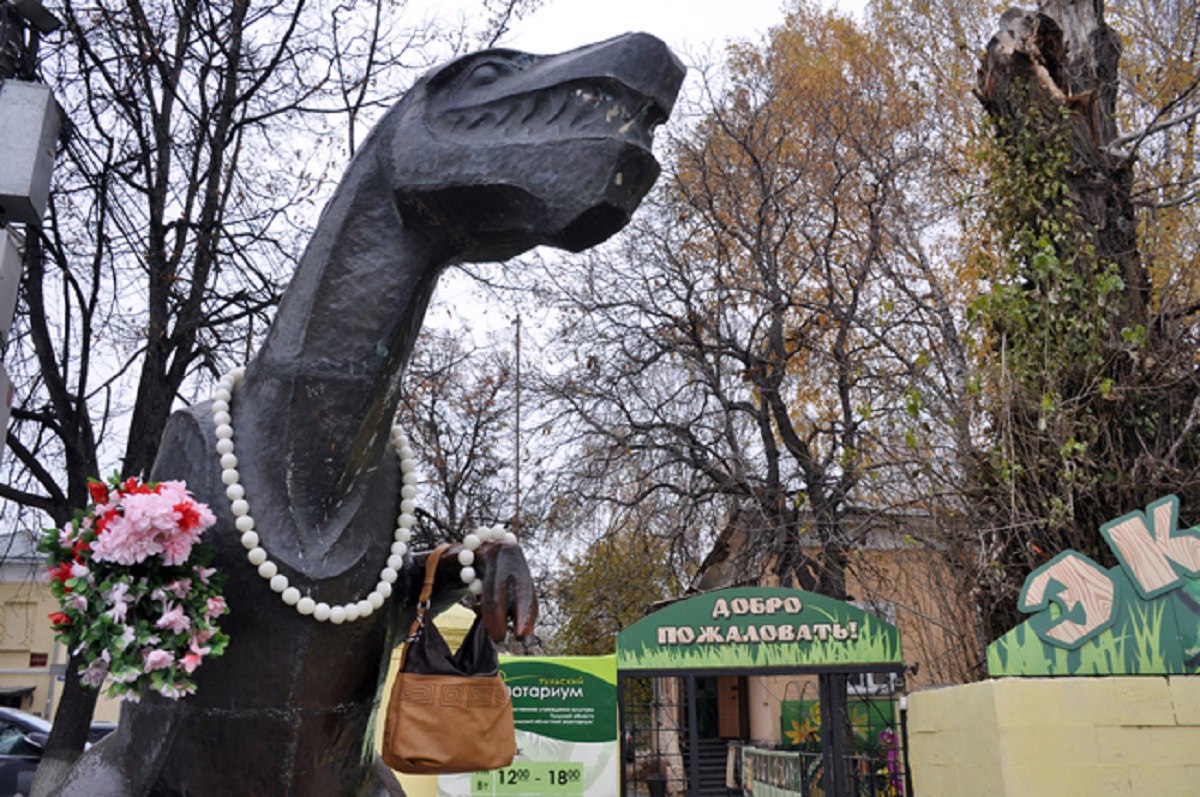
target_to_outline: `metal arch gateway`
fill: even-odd
[[[633,678],[681,679],[685,694],[680,697],[677,727],[679,748],[687,747],[684,781],[687,795],[697,797],[707,794],[703,787],[698,685],[726,676],[819,675],[820,738],[830,740],[820,754],[825,795],[858,794],[842,760],[853,751],[841,750],[843,735],[831,731],[832,718],[846,715],[846,693],[831,686],[841,681],[823,676],[886,673],[900,676],[905,670],[899,634],[894,625],[852,604],[802,590],[771,587],[738,587],[703,593],[674,602],[621,631],[617,636],[618,701],[620,712],[622,758],[621,795],[667,794],[663,774],[645,774],[637,768],[637,742],[632,731],[630,694]],[[658,687],[665,681],[653,681],[655,714],[664,709]],[[654,730],[654,744],[658,744],[659,729]],[[655,756],[650,765],[661,764],[661,758]],[[779,791],[779,795],[803,793]]]

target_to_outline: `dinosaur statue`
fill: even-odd
[[[240,473],[265,548],[291,583],[321,602],[342,603],[360,598],[374,584],[389,553],[400,499],[401,477],[388,441],[402,375],[440,272],[449,263],[503,260],[543,243],[577,252],[605,240],[625,224],[659,173],[650,151],[652,129],[670,113],[685,70],[662,42],[646,34],[631,34],[553,57],[495,49],[461,58],[424,76],[382,119],[355,156],[320,220],[266,338],[230,402]],[[207,534],[219,566],[229,577],[225,592],[232,612],[221,623],[232,639],[226,654],[196,670],[198,693],[176,702],[152,696],[124,707],[118,730],[81,756],[57,792],[62,795],[291,795],[295,797],[403,795],[403,790],[373,751],[374,721],[391,652],[412,619],[425,556],[408,555],[391,599],[369,617],[346,623],[318,622],[284,604],[247,561],[222,483],[209,402],[176,412],[169,421],[152,478],[182,480],[217,513],[218,522]],[[482,611],[490,635],[502,639],[510,619],[518,636],[530,633],[536,611],[528,569],[518,546],[490,542],[477,551],[477,569],[483,578]],[[446,606],[463,594],[454,555],[438,575],[434,602]]]

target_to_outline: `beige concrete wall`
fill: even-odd
[[[906,675],[907,686],[911,691],[924,686],[962,683],[972,681],[978,664],[975,654],[978,642],[968,600],[964,598],[957,572],[941,552],[912,547],[904,547],[894,550],[861,550],[853,553],[847,576],[847,592],[857,599],[892,603],[895,609],[895,625],[900,633],[905,664],[920,666]]]
[[[971,795],[975,796],[1042,797],[1125,795],[1171,797],[1200,794],[1200,676],[1142,677],[1003,679],[918,692],[908,697],[908,732],[915,793],[925,797]]]

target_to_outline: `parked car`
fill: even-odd
[[[97,720],[92,722],[89,728],[88,739],[88,746],[99,741],[117,729],[117,723],[108,721],[101,721]]]
[[[0,797],[14,797],[28,794],[41,756],[42,750],[51,728],[51,722],[26,712],[8,708],[0,708]]]
[[[20,710],[0,707],[0,797],[21,797],[29,794],[42,751],[51,729],[51,723],[44,719]],[[96,742],[116,729],[116,722],[94,721],[89,728],[88,745]]]

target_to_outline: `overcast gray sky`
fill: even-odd
[[[681,53],[706,49],[708,45],[720,45],[728,39],[755,38],[782,19],[784,0],[546,0],[541,8],[516,24],[507,44],[531,52],[556,52],[630,31],[642,31],[654,34]]]
[[[781,21],[789,0],[545,0],[538,10],[515,23],[501,44],[534,53],[555,53],[631,31],[649,32],[662,39],[687,61],[689,54],[699,55],[730,40],[756,39],[771,26]],[[432,15],[474,14],[479,10],[479,0],[429,0],[426,9]],[[864,0],[823,0],[853,12],[862,8]]]
[[[537,11],[516,22],[500,45],[535,53],[556,53],[631,31],[649,32],[664,40],[686,64],[715,52],[728,40],[759,39],[771,26],[780,23],[788,0],[545,0]],[[472,317],[468,328],[477,341],[504,339],[511,327],[511,317],[515,310],[478,295],[472,282],[453,272],[444,277],[437,293],[437,304],[426,322],[438,326],[460,327],[464,316]],[[432,0],[427,11],[433,15],[472,14],[479,8],[478,0]],[[844,6],[863,0],[833,0]],[[552,258],[566,255],[546,252]],[[531,337],[537,329],[528,329]]]

